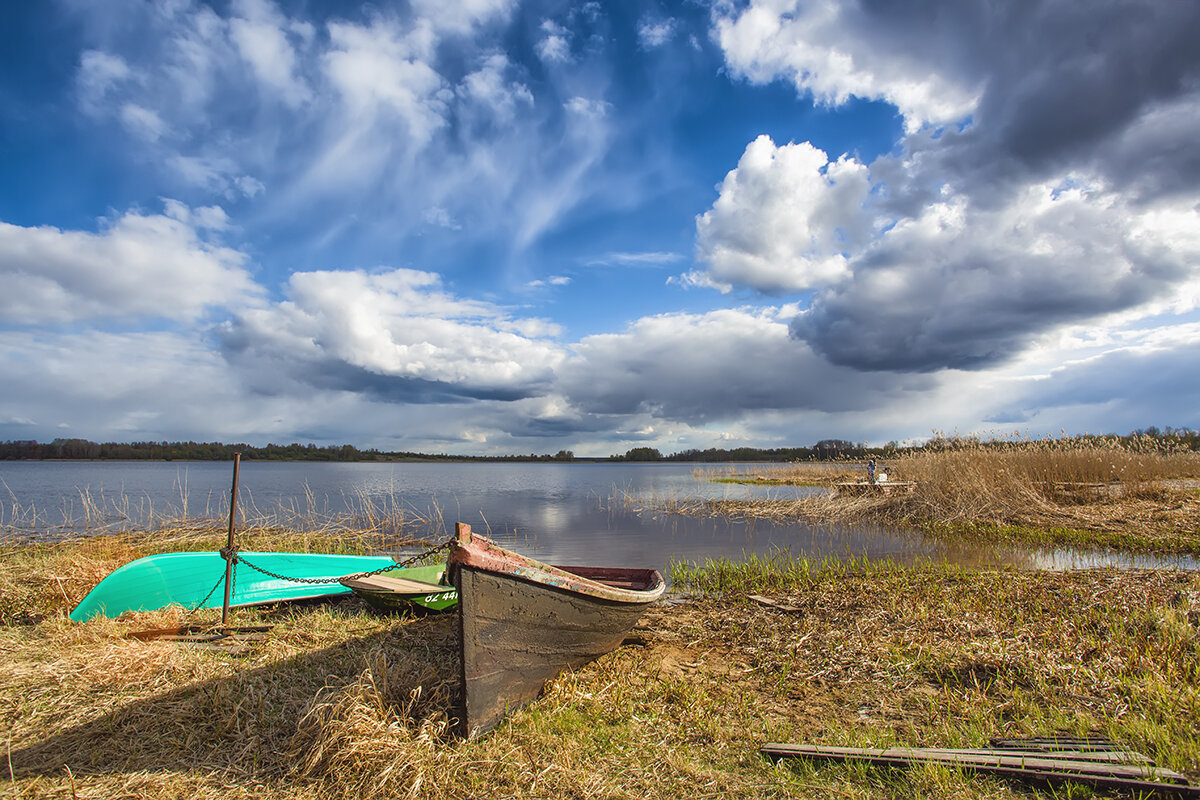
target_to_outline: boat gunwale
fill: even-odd
[[[461,536],[453,541],[448,561],[453,565],[464,566],[496,574],[520,579],[533,584],[623,604],[648,604],[658,599],[665,591],[665,581],[658,569],[648,568],[596,567],[576,567],[599,573],[607,573],[624,578],[641,577],[648,587],[644,589],[627,589],[613,586],[598,580],[503,549],[485,537],[471,534],[468,540]]]

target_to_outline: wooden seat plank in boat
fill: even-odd
[[[448,590],[447,586],[405,578],[379,574],[373,575],[347,577],[340,582],[352,589],[357,588],[371,590],[411,593],[430,592],[440,592]]]
[[[404,568],[402,575],[395,572],[347,575],[341,579],[341,583],[374,608],[386,613],[418,609],[426,611],[447,611],[457,606],[458,594],[454,587],[444,583],[445,569],[444,563],[424,566]]]

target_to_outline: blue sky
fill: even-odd
[[[1126,432],[1144,426],[1200,426],[1200,6],[1190,3],[939,0],[908,4],[790,0],[661,3],[375,2],[60,0],[9,8],[0,49],[0,438],[351,443],[362,447],[479,454],[571,451],[600,457],[642,445],[663,449],[803,445],[832,437],[879,443],[958,433]]]

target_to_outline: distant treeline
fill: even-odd
[[[925,449],[951,449],[968,446],[991,446],[991,442],[972,437],[935,437],[918,444],[901,444],[894,441],[879,447],[837,439],[823,440],[809,447],[709,449],[691,449],[667,455],[652,447],[640,447],[606,458],[577,458],[571,450],[561,450],[554,454],[522,454],[499,456],[468,456],[359,449],[351,445],[327,446],[294,443],[286,445],[269,444],[259,447],[243,444],[168,442],[97,443],[82,439],[56,439],[49,443],[26,440],[0,442],[0,460],[160,460],[227,461],[239,452],[247,460],[280,461],[365,462],[432,461],[550,462],[580,461],[781,462],[850,459],[893,456],[903,451]],[[1200,450],[1200,432],[1188,428],[1150,427],[1122,436],[1092,436],[1072,437],[1074,442],[1119,443],[1127,446],[1160,450]],[[1007,446],[1001,440],[995,446]]]
[[[183,442],[162,442],[98,443],[82,439],[57,439],[47,444],[33,440],[0,442],[0,460],[165,460],[216,461],[231,460],[236,452],[247,460],[354,462],[379,462],[413,460],[430,461],[517,461],[521,462],[590,460],[631,461],[696,461],[703,462],[752,461],[779,462],[859,457],[867,452],[866,446],[842,440],[825,440],[810,447],[765,449],[751,448],[688,450],[664,456],[658,449],[647,447],[634,448],[621,455],[613,455],[605,459],[578,459],[571,450],[561,450],[554,454],[522,454],[499,456],[465,456],[383,451],[372,449],[361,450],[351,445],[327,446],[294,443],[287,445],[270,444],[260,447],[242,444]]]
[[[81,439],[56,439],[48,444],[34,441],[7,441],[0,444],[0,459],[67,460],[175,460],[216,461],[232,460],[235,453],[241,453],[243,459],[286,461],[342,461],[452,460],[450,456],[358,449],[350,445],[320,447],[312,444],[267,445],[262,447],[239,444],[184,442],[161,442],[97,443]]]
[[[631,449],[623,455],[613,455],[610,460],[623,461],[746,462],[785,462],[859,458],[871,452],[866,444],[858,444],[844,440],[830,439],[821,441],[810,447],[793,447],[766,449],[746,447],[730,449],[709,448],[704,450],[690,449],[665,456],[656,448],[644,447]]]

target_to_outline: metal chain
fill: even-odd
[[[224,582],[225,578],[223,573],[207,595],[188,612],[189,616],[196,611],[203,607],[212,596],[218,587]]]
[[[330,584],[337,583],[346,578],[356,578],[379,574],[404,567],[435,554],[443,550],[448,550],[453,539],[417,554],[401,562],[397,562],[374,570],[350,574],[334,578],[299,578],[282,575],[257,566],[239,555],[236,548],[226,557],[232,557],[236,563],[241,563],[261,573],[273,578],[290,582],[309,584]]]
[[[331,579],[295,578],[275,573],[255,565],[239,555],[239,550],[236,546],[232,548],[223,548],[218,552],[224,560],[232,559],[234,563],[231,571],[231,597],[236,593],[236,564],[241,563],[261,573],[280,580],[308,584],[329,584],[336,583],[347,577],[364,577],[402,568],[444,550],[448,550],[453,540],[449,540],[421,553],[415,555],[401,562],[397,562],[371,571],[356,573]],[[204,606],[226,579],[223,573],[204,598],[188,612],[189,616]]]

